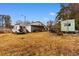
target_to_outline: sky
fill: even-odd
[[[0,3],[0,14],[3,15],[10,15],[11,16],[12,24],[15,24],[17,22],[15,21],[22,20],[24,21],[24,16],[26,16],[26,21],[40,21],[44,23],[45,23],[49,20],[53,20],[54,21],[58,11],[60,10],[60,4],[56,3]]]

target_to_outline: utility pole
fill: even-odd
[[[26,16],[24,16],[24,20],[26,21]]]
[[[20,15],[23,16],[24,20],[25,22],[26,20],[26,16],[24,15]]]

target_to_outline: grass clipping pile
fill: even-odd
[[[79,36],[75,35],[77,36],[69,35],[58,36],[56,35],[51,33],[45,32],[41,32],[37,33],[31,33],[19,35],[10,33],[5,34],[1,34],[0,37],[0,55],[3,56],[55,56],[66,55],[67,57],[67,55],[71,56],[75,55],[73,56],[78,55],[79,55]]]

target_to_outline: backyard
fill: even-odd
[[[62,36],[57,36],[56,34],[47,32],[38,32],[36,33],[19,34],[11,34],[13,33],[0,34],[0,55],[3,56],[61,56],[65,55],[65,56],[69,55],[70,56],[75,55],[73,56],[77,55],[75,56],[79,55],[79,34],[65,34]]]

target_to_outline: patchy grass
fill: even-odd
[[[3,56],[52,56],[57,55],[55,56],[63,55],[67,55],[65,56],[69,55],[70,56],[75,55],[73,56],[78,55],[79,55],[79,35],[71,35],[57,36],[54,34],[46,32],[40,32],[38,33],[30,33],[21,35],[19,34],[20,35],[10,33],[2,34],[0,34],[0,55]]]

